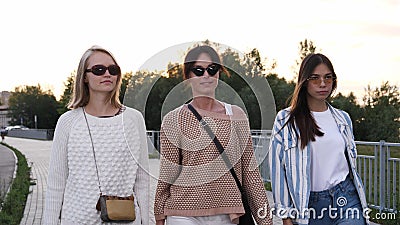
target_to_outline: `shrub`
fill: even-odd
[[[23,216],[27,197],[29,193],[30,179],[30,172],[31,168],[28,165],[25,156],[20,152],[16,149],[4,143],[1,143],[9,148],[14,152],[18,159],[17,170],[16,176],[12,183],[10,191],[4,200],[3,204],[2,211],[0,211],[0,224],[19,225]]]

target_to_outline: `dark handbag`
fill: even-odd
[[[206,122],[197,111],[191,104],[188,104],[188,107],[199,121],[206,131],[215,144],[218,150],[226,165],[229,169],[240,191],[242,200],[242,203],[245,210],[245,214],[240,217],[239,220],[239,225],[255,225],[255,223],[252,216],[250,206],[249,207],[247,196],[243,189],[234,169],[229,159],[226,155],[224,151],[224,149],[222,145],[219,141]]]
[[[88,129],[92,147],[94,160],[96,168],[96,172],[98,180],[98,184],[100,193],[100,196],[96,205],[96,209],[100,212],[100,218],[105,222],[121,222],[121,223],[134,221],[136,218],[134,203],[134,198],[133,194],[129,196],[125,197],[104,195],[102,194],[98,171],[95,154],[94,146],[90,130],[85,111],[83,110],[84,116]]]

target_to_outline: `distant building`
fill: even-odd
[[[7,115],[9,111],[9,98],[11,94],[11,93],[7,91],[4,91],[0,92],[0,103],[1,101],[0,110],[0,127],[7,126],[9,125],[9,121],[11,121],[11,117],[10,119]]]

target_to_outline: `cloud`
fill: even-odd
[[[385,4],[389,7],[400,7],[400,2],[397,0],[386,0],[384,1],[381,2]]]
[[[365,24],[358,29],[355,33],[360,35],[377,36],[392,38],[400,38],[400,24],[393,24],[371,23],[367,23],[369,24]]]

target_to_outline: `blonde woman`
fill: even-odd
[[[69,106],[71,110],[65,113],[59,118],[55,131],[50,161],[44,213],[43,224],[57,224],[61,218],[61,224],[101,224],[100,212],[95,209],[101,192],[105,195],[122,196],[134,195],[134,202],[136,214],[136,219],[128,224],[149,224],[149,189],[148,154],[145,123],[141,114],[137,111],[121,104],[119,100],[119,92],[121,84],[121,70],[114,57],[108,50],[94,45],[83,54],[78,67],[72,98]]]

